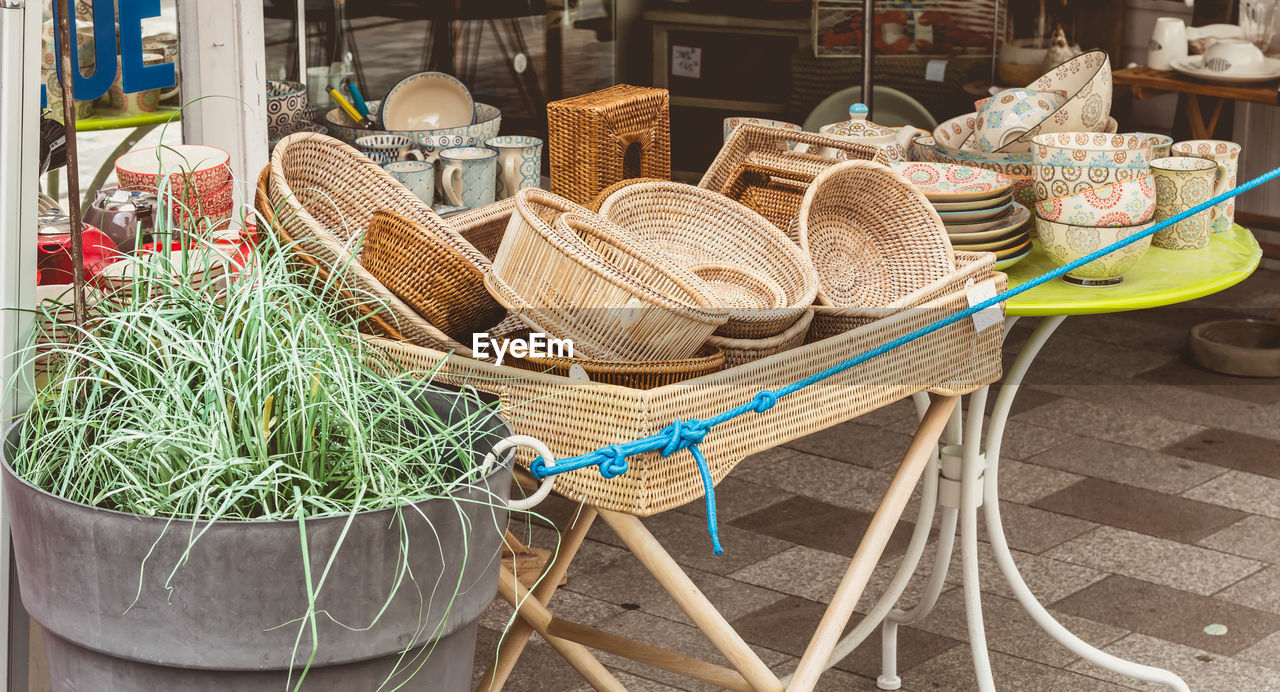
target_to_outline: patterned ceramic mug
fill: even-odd
[[[1169,218],[1200,204],[1219,194],[1226,189],[1230,175],[1225,164],[1195,157],[1176,156],[1156,159],[1150,163],[1156,182],[1157,202],[1154,219],[1158,221]],[[1175,250],[1206,248],[1210,240],[1213,209],[1209,209],[1157,232],[1152,241],[1154,246]]]
[[[1235,187],[1237,181],[1238,161],[1242,146],[1234,142],[1217,140],[1190,140],[1172,144],[1172,155],[1196,157],[1211,160],[1225,165],[1228,173],[1227,187]],[[1229,231],[1234,224],[1235,198],[1216,205],[1213,211],[1212,231],[1216,233]]]
[[[382,165],[383,169],[389,173],[414,194],[426,205],[431,206],[434,198],[434,165],[428,162],[412,160],[395,161]]]
[[[415,160],[422,161],[426,158],[422,152],[413,147],[413,140],[404,136],[392,134],[366,135],[355,140],[355,147],[380,166],[395,161]]]
[[[500,136],[488,139],[484,144],[498,152],[496,188],[496,199],[503,199],[514,196],[520,189],[539,187],[540,181],[543,141],[539,138],[524,136]]]
[[[492,203],[495,198],[496,173],[498,152],[484,147],[460,147],[441,150],[439,154],[442,163],[441,186],[448,204],[454,206],[466,208],[473,208]]]

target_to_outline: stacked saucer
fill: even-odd
[[[941,163],[912,162],[892,165],[895,170],[902,175],[925,196],[943,221],[954,249],[959,251],[992,252],[996,254],[996,269],[1004,269],[1023,259],[1031,250],[1029,221],[1033,217],[1027,208],[1013,199],[1013,179],[989,169]]]

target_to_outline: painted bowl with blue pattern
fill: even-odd
[[[408,137],[427,153],[443,148],[482,145],[488,139],[498,135],[501,123],[501,111],[497,107],[477,102],[474,106],[472,124],[460,127],[431,130],[402,130],[362,129],[355,126],[348,116],[339,109],[331,109],[324,117],[331,136],[352,145],[357,138],[373,134],[394,134]],[[381,101],[368,101],[371,114],[378,118],[381,112]]]

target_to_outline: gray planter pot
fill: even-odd
[[[68,502],[16,478],[4,453],[4,492],[11,523],[21,596],[28,611],[45,629],[54,691],[280,692],[286,688],[298,627],[296,620],[308,611],[298,522],[288,521],[214,522],[195,544],[185,563],[168,579],[187,547],[191,531],[204,529],[209,523],[141,517]],[[357,692],[382,689],[460,691],[470,688],[478,617],[495,595],[511,473],[510,454],[481,484],[453,496],[458,502],[433,498],[401,512],[409,536],[408,561],[414,580],[406,578],[377,624],[365,631],[392,591],[400,560],[402,534],[392,510],[361,513],[353,520],[315,606],[333,616],[317,618],[319,649],[303,690]],[[318,580],[348,518],[341,516],[306,521],[311,574]],[[426,403],[448,417],[459,400],[432,394]],[[304,666],[313,642],[308,627],[303,633],[295,668]],[[511,431],[495,414],[486,422],[500,439]],[[480,461],[489,448],[472,451]]]

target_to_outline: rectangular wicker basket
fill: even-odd
[[[643,177],[671,179],[670,145],[669,94],[665,89],[624,85],[617,85],[606,89],[549,103],[547,107],[548,117],[551,191],[582,204],[590,204],[603,189],[625,178]]]
[[[412,371],[435,374],[438,382],[469,386],[496,395],[515,432],[539,438],[560,458],[655,434],[677,419],[706,419],[750,400],[761,390],[780,388],[967,307],[967,285],[992,280],[1003,291],[1008,277],[993,270],[994,256],[988,253],[961,253],[949,289],[933,300],[911,306],[847,332],[776,355],[676,384],[642,390],[541,374],[375,338],[385,357]],[[779,400],[772,409],[762,414],[748,413],[714,428],[700,445],[716,483],[745,457],[856,417],[920,391],[962,394],[999,379],[1003,330],[993,326],[979,333],[968,318]],[[639,516],[650,516],[702,497],[703,489],[697,466],[686,451],[664,459],[655,452],[630,458],[630,471],[612,479],[604,479],[595,467],[558,475],[555,491],[571,499]],[[527,466],[528,455],[517,457]]]

